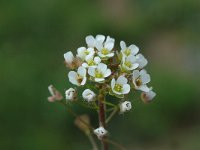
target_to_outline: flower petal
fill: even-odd
[[[133,79],[137,79],[138,78],[140,74],[139,70],[134,70],[132,74],[133,74]]]
[[[146,86],[148,85],[140,85],[142,86],[138,87],[138,89],[145,92],[149,92],[151,90]]]
[[[87,80],[87,79],[88,78],[84,77],[81,83],[81,85],[85,85],[85,84]]]
[[[95,81],[98,82],[102,82],[106,79],[102,78],[95,78]]]
[[[97,41],[101,43],[103,43],[105,39],[105,36],[103,35],[97,35],[96,38]]]
[[[104,72],[104,77],[107,77],[111,75],[111,71],[112,70],[108,69]]]
[[[114,43],[112,42],[108,42],[107,44],[106,42],[104,47],[110,51],[113,49],[114,45]]]
[[[101,62],[101,59],[99,57],[95,57],[94,60],[95,63],[97,64]]]
[[[74,71],[70,71],[68,74],[69,81],[73,84],[78,85],[79,85],[79,84],[76,79],[77,77],[77,73]]]
[[[150,82],[150,75],[149,74],[145,74],[141,76],[142,83],[145,84]]]
[[[129,49],[131,49],[132,54],[135,55],[139,52],[139,48],[135,45],[134,46],[133,44],[129,46]]]
[[[111,81],[111,87],[113,91],[115,84],[115,80],[114,77]]]
[[[89,48],[90,47],[94,47],[95,45],[95,40],[93,36],[91,35],[90,35],[86,37],[85,40]]]
[[[123,50],[127,48],[126,45],[127,44],[123,41],[121,41],[120,44],[121,50]]]
[[[119,76],[116,82],[117,82],[117,83],[122,85],[127,83],[129,81],[122,75],[120,76]]]
[[[86,75],[86,69],[82,66],[81,65],[78,69],[77,73],[83,77],[87,76]]]
[[[93,77],[95,76],[95,68],[91,67],[89,67],[88,70],[88,74]]]
[[[71,63],[73,61],[74,57],[73,53],[70,51],[66,53],[65,52],[64,57],[66,62]]]
[[[129,93],[130,91],[130,85],[129,84],[125,84],[123,85],[123,89],[122,93],[125,94]]]
[[[103,73],[106,71],[107,67],[107,65],[103,63],[99,63],[97,67],[97,69]]]

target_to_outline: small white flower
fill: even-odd
[[[99,57],[101,57],[103,59],[107,59],[114,56],[114,52],[111,50],[114,48],[114,44],[115,40],[109,36],[107,36],[106,41],[102,43],[103,42],[96,41],[96,49],[97,47]]]
[[[91,102],[96,100],[96,94],[94,92],[89,89],[85,89],[82,94],[82,96],[84,99],[85,100],[88,102]]]
[[[152,92],[152,88],[151,87],[149,92],[144,92],[141,94],[141,98],[143,101],[143,102],[147,103],[151,101],[152,101],[152,100],[156,95],[156,94],[153,90]]]
[[[132,55],[127,56],[129,57],[123,56],[122,61],[120,65],[121,71],[123,72],[127,72],[128,70],[128,72],[137,68],[139,65],[136,61],[136,57],[133,55]]]
[[[144,70],[138,71],[140,70],[134,70],[133,73],[132,77],[132,81],[134,85],[135,89],[140,90],[145,92],[149,92],[150,89],[148,88],[146,84],[150,82],[150,76],[151,75],[147,74],[146,70],[142,69]]]
[[[93,131],[95,135],[97,135],[98,138],[101,139],[109,132],[103,128],[105,127],[101,127],[101,126]]]
[[[73,53],[70,51],[64,54],[65,62],[69,64],[71,64],[75,58],[74,57]]]
[[[83,61],[85,60],[86,56],[90,55],[94,55],[95,53],[94,49],[92,48],[90,48],[86,49],[85,47],[81,47],[77,49],[77,57],[81,58]]]
[[[132,106],[130,101],[124,101],[124,102],[120,104],[120,112],[123,113],[127,111],[131,110]]]
[[[118,97],[123,97],[125,93],[126,94],[130,92],[130,85],[126,83],[129,81],[123,76],[121,76],[123,75],[119,76],[117,80],[116,80],[113,78],[111,82],[111,87],[113,94],[117,96]]]
[[[71,88],[69,88],[69,89],[65,91],[66,100],[68,100],[72,101],[76,99],[77,94],[75,89]]]
[[[88,72],[88,74],[92,77],[93,77],[95,82],[100,82],[100,83],[105,81],[104,77],[105,78],[111,75],[111,70],[107,68],[107,65],[103,63],[99,63],[97,66],[97,68],[91,67],[89,67]]]
[[[97,66],[101,61],[102,60],[98,57],[94,57],[93,55],[88,55],[87,57],[86,55],[85,61],[88,63],[83,63],[82,66],[86,68],[91,67],[92,67],[96,68]]]
[[[85,84],[87,79],[86,76],[86,69],[83,67],[81,66],[79,67],[77,72],[74,71],[70,71],[68,74],[69,81],[73,84],[78,85],[76,86],[84,85]]]
[[[96,43],[98,42],[102,44],[104,42],[105,38],[105,36],[103,35],[97,35],[95,39],[92,35],[90,35],[85,38],[85,39],[88,47],[92,47],[92,48],[96,47]]]
[[[136,55],[136,61],[139,65],[138,68],[140,69],[144,68],[147,64],[148,62],[146,58],[141,54],[137,54],[139,55]]]
[[[125,42],[123,41],[120,42],[121,51],[122,55],[127,56],[132,55],[136,55],[138,53],[139,49],[136,45],[133,45],[133,44],[127,47]]]

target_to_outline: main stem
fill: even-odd
[[[105,104],[103,103],[105,100],[105,95],[103,91],[101,89],[98,96],[99,114],[98,112],[99,118],[99,126],[101,126],[105,128],[106,130],[106,126],[105,117],[106,117],[105,110]],[[103,137],[102,141],[101,139],[102,146],[102,150],[108,150],[108,143],[104,140],[108,137]]]

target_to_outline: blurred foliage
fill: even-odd
[[[139,99],[139,94],[133,93],[136,99],[133,99],[133,110],[129,113],[115,117],[113,121],[109,125],[110,137],[131,148],[140,145],[140,149],[168,149],[195,150],[200,149],[198,140],[200,112],[199,107],[200,103],[199,98],[199,76],[200,54],[199,49],[200,37],[200,2],[195,0],[171,0],[165,1],[153,0],[155,1],[141,0],[130,1],[109,0],[95,1],[89,0],[81,1],[75,0],[71,1],[57,0],[37,0],[33,1],[27,0],[0,0],[0,85],[1,96],[0,105],[0,148],[5,150],[16,149],[42,150],[67,149],[71,150],[76,149],[90,149],[90,145],[87,139],[73,124],[73,119],[61,105],[48,103],[46,98],[49,94],[46,87],[50,84],[53,84],[63,92],[71,86],[67,79],[67,70],[63,63],[63,53],[69,50],[75,51],[80,46],[84,45],[84,37],[89,34],[100,34],[110,35],[116,39],[116,46],[121,39],[139,46],[149,61],[148,71],[152,76],[152,84],[157,94],[154,102],[147,105],[143,104]],[[77,110],[80,114],[89,112],[95,126],[97,126],[96,112],[74,106],[74,109]],[[163,38],[164,45],[158,46]],[[174,38],[180,42],[173,42]],[[170,34],[170,36],[165,36],[165,33]]]

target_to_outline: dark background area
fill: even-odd
[[[200,108],[200,90],[199,86],[200,80],[200,50],[200,1],[196,0],[171,0],[165,1],[155,0],[151,1],[147,0],[104,0],[100,1],[88,0],[81,1],[75,0],[37,0],[33,1],[27,0],[0,0],[0,91],[1,95],[0,100],[0,149],[5,150],[42,150],[46,149],[51,150],[66,150],[91,149],[88,139],[74,125],[74,118],[68,114],[63,106],[47,102],[48,91],[47,86],[52,83],[63,92],[70,86],[67,76],[68,70],[65,68],[63,54],[70,50],[75,52],[78,47],[85,46],[85,36],[90,34],[94,35],[99,34],[109,35],[115,38],[118,49],[120,40],[124,40],[129,44],[133,43],[140,47],[140,52],[143,53],[149,62],[147,69],[151,76],[151,84],[158,95],[153,102],[147,105],[142,103],[139,99],[137,95],[134,97],[133,108],[131,112],[115,117],[113,121],[109,125],[110,137],[122,144],[130,150],[200,150]],[[89,112],[90,116],[94,120],[93,125],[97,125],[97,117],[95,112],[84,108],[75,107],[74,109],[80,114]]]

